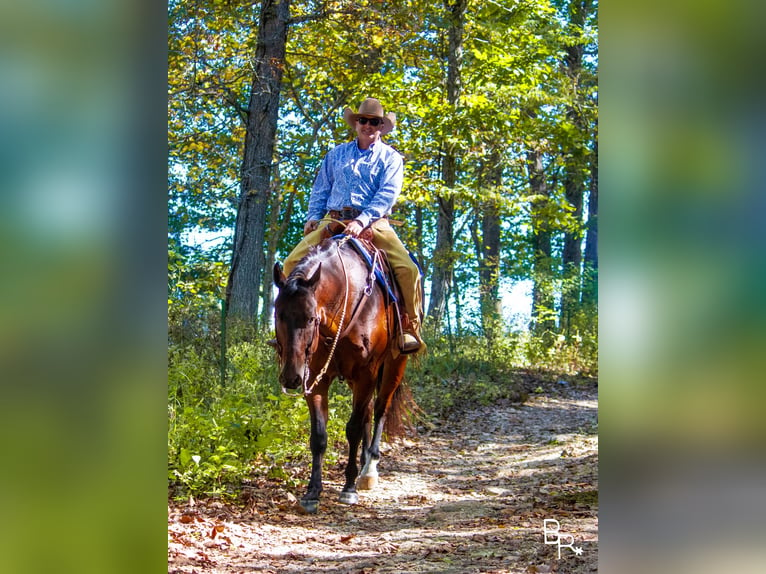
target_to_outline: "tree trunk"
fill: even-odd
[[[462,311],[462,302],[460,281],[453,281],[451,289],[451,295],[452,293],[455,307],[455,334],[458,338],[462,337],[463,332]]]
[[[432,264],[433,274],[432,276],[428,315],[435,329],[440,329],[446,309],[447,298],[452,284],[453,264],[454,259],[453,246],[454,199],[438,197],[437,232],[436,242]]]
[[[494,197],[480,203],[481,217],[481,237],[479,257],[480,304],[482,325],[483,331],[490,344],[497,338],[502,319],[502,311],[499,293],[500,263],[500,238],[501,220],[498,202]],[[482,182],[482,186],[491,189],[494,196],[502,181],[502,167],[500,161],[500,155],[496,150],[491,155],[486,182]]]
[[[275,145],[280,93],[287,37],[290,0],[262,0],[258,37],[254,62],[254,72],[247,118],[246,135],[241,173],[241,184],[232,258],[226,293],[228,315],[248,321],[255,319],[259,306],[259,297],[266,258],[264,250],[268,208],[272,192],[270,183]]]
[[[565,177],[564,186],[565,198],[572,210],[571,215],[574,220],[573,224],[565,230],[562,258],[563,279],[559,327],[561,332],[569,335],[570,324],[578,310],[580,302],[581,270],[582,256],[582,218],[584,189],[585,185],[584,178],[586,157],[582,149],[575,142],[573,152],[565,159]],[[583,129],[582,118],[571,108],[570,116],[579,129]]]
[[[425,262],[423,248],[424,221],[423,218],[423,209],[421,205],[417,205],[415,208],[415,215],[416,227],[415,234],[416,254],[422,273],[426,274]]]
[[[579,154],[568,162],[564,185],[566,199],[572,209],[572,215],[576,222],[573,228],[568,228],[565,233],[562,257],[563,282],[560,315],[560,329],[562,333],[569,334],[570,324],[579,307],[581,277],[580,273],[582,260],[581,241],[582,237],[582,216],[584,183],[580,174],[582,170],[582,154]]]
[[[273,194],[270,208],[269,229],[264,270],[269,270],[273,268],[275,261],[275,255],[278,243],[287,230],[291,217],[294,205],[294,193],[289,193],[285,199],[280,193]],[[262,304],[260,314],[259,324],[262,329],[266,329],[270,324],[272,316],[273,294],[273,274],[265,271],[262,275],[262,285],[261,290]],[[281,189],[279,171],[275,169],[276,189]],[[279,222],[281,209],[284,209],[281,225]]]
[[[531,192],[533,196],[531,208],[532,226],[533,272],[533,285],[531,323],[531,329],[537,336],[544,335],[548,336],[555,329],[554,312],[554,301],[552,285],[551,235],[549,217],[547,213],[549,209],[549,192],[545,179],[542,158],[542,151],[535,150],[528,153],[528,167]]]
[[[584,266],[582,296],[582,303],[584,308],[589,311],[595,311],[598,303],[598,257],[597,253],[598,231],[598,142],[596,138],[591,164],[591,173],[588,206],[588,219],[586,229],[586,235],[584,259]]]
[[[455,206],[453,196],[437,198],[438,211],[437,216],[437,234],[433,260],[433,270],[428,315],[435,329],[439,329],[446,310],[447,299],[453,279],[454,257],[453,251],[454,245],[453,227]],[[447,101],[454,109],[459,99],[461,88],[460,72],[463,52],[463,29],[467,0],[456,0],[452,2],[446,0],[445,5],[450,23],[448,33],[448,54]],[[442,166],[442,178],[447,188],[452,189],[457,181],[457,152],[453,143],[446,145],[444,160]]]

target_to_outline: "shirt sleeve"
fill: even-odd
[[[385,167],[381,176],[380,185],[365,209],[356,219],[366,228],[373,221],[391,213],[401,191],[403,183],[403,162],[402,157],[397,151],[393,151],[387,160]]]
[[[327,204],[333,184],[332,156],[335,150],[328,152],[323,160],[311,191],[309,202],[307,220],[318,220],[323,218],[327,210]]]

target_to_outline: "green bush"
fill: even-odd
[[[308,466],[309,412],[303,399],[282,394],[277,381],[276,363],[273,350],[262,343],[236,343],[227,350],[228,373],[225,384],[221,383],[219,365],[198,355],[193,349],[171,348],[169,371],[169,393],[168,474],[173,496],[202,495],[234,496],[243,481],[259,476],[298,481],[285,469],[295,467],[298,462]],[[335,384],[330,400],[328,431],[331,446],[345,440],[345,424],[350,412],[347,400],[342,400],[343,388]],[[334,448],[328,448],[327,461],[336,462],[340,453]]]

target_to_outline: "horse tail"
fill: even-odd
[[[389,438],[405,436],[416,432],[415,424],[422,411],[417,404],[409,387],[402,382],[395,391],[388,409],[387,409],[384,427],[384,431]]]

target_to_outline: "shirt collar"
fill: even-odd
[[[358,138],[355,138],[354,142],[356,149],[357,153],[364,153],[373,152],[375,149],[377,144],[381,143],[381,140],[379,139],[371,144],[370,147],[365,150],[364,150],[359,147]]]

